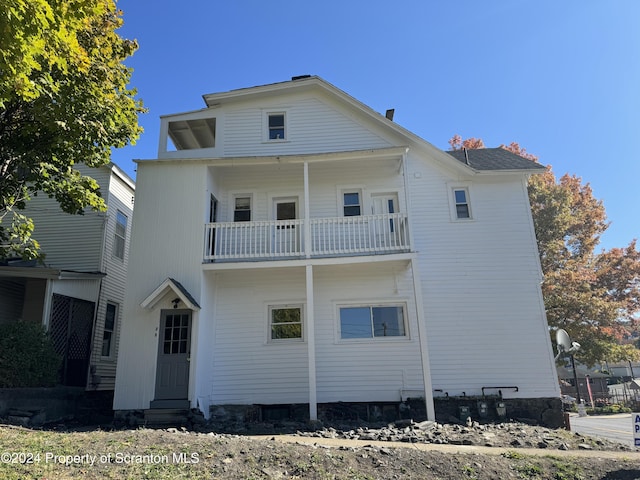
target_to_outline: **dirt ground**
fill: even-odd
[[[434,433],[439,425],[423,424],[406,425],[402,430],[406,435],[399,441],[369,440],[373,435],[380,437],[380,432],[396,432],[394,428],[372,429],[362,428],[349,431],[326,429],[290,435],[269,434],[260,436],[197,432],[176,428],[106,431],[95,429],[84,431],[41,431],[11,426],[0,426],[0,478],[14,479],[127,478],[171,479],[186,478],[243,479],[438,479],[442,480],[481,479],[625,480],[640,479],[640,452],[624,446],[560,430],[552,430],[520,424],[477,426],[440,427],[449,437],[446,443],[408,441],[417,430]]]

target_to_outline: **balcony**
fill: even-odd
[[[388,254],[401,253],[410,251],[410,246],[407,216],[403,213],[393,213],[362,216],[319,218],[311,218],[307,227],[304,219],[245,222],[210,223],[205,225],[205,241],[204,262],[257,261],[348,256]]]

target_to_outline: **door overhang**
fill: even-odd
[[[167,294],[171,293],[177,301],[182,302],[181,308],[186,308],[195,311],[199,311],[200,307],[196,300],[180,282],[172,278],[167,278],[150,294],[139,304],[145,309],[152,310]],[[176,309],[178,305],[178,302],[176,302]]]

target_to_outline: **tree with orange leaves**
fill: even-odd
[[[577,176],[566,174],[557,179],[550,166],[543,174],[532,176],[527,186],[544,280],[542,288],[548,322],[552,332],[562,327],[583,347],[576,355],[582,362],[591,365],[599,361],[620,361],[640,358],[640,351],[632,345],[620,345],[618,339],[623,333],[624,328],[640,321],[640,254],[633,239],[627,247],[595,252],[601,236],[609,226],[603,202],[595,198],[590,185]],[[465,148],[484,148],[484,142],[477,138],[462,139],[458,134],[448,142],[454,150]],[[533,161],[539,161],[536,156],[528,152],[516,142],[499,146]]]

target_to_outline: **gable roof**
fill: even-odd
[[[523,170],[535,170],[544,171],[545,167],[538,163],[515,154],[503,148],[496,148],[464,149],[445,152],[459,161],[478,171],[488,171]]]
[[[353,108],[362,115],[374,121],[397,134],[402,136],[408,141],[405,145],[419,148],[444,165],[466,174],[490,174],[495,173],[510,174],[520,174],[541,173],[545,167],[532,161],[523,158],[503,149],[485,149],[481,152],[472,154],[474,158],[467,163],[464,157],[458,158],[457,153],[444,151],[417,135],[389,119],[385,116],[320,77],[313,75],[303,75],[287,81],[257,86],[236,89],[224,92],[206,94],[202,96],[207,109],[216,108],[231,103],[248,100],[253,101],[272,98],[285,94],[307,92],[317,90],[324,92]],[[195,112],[185,112],[181,114],[167,115],[162,117],[174,117]]]
[[[152,309],[167,293],[172,292],[181,301],[185,304],[186,308],[193,310],[200,310],[200,307],[194,298],[181,283],[174,279],[169,277],[162,282],[155,290],[140,303],[143,308]]]

